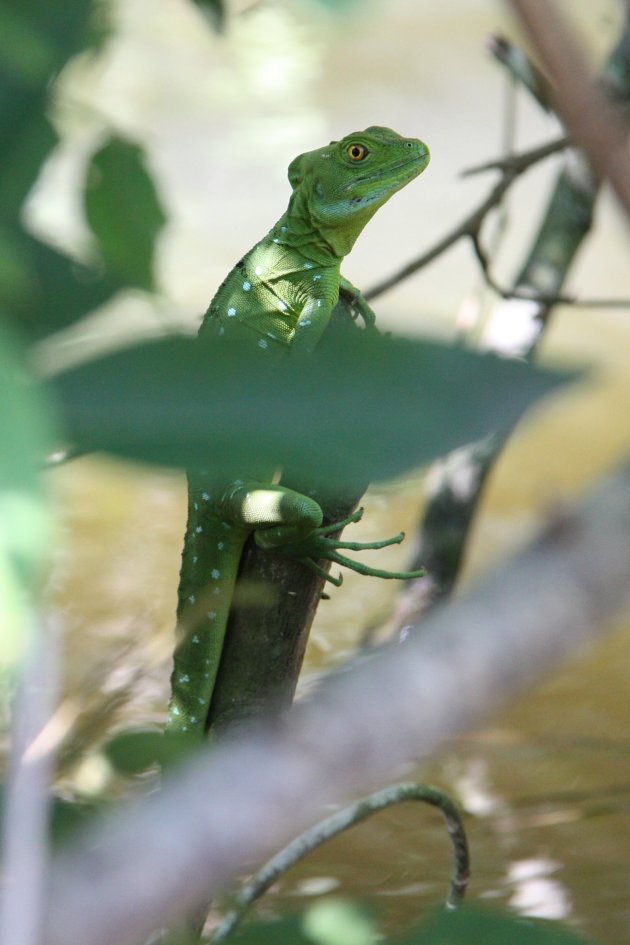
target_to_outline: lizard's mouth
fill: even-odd
[[[403,170],[408,167],[409,173],[400,177],[401,186],[409,179],[417,175],[417,166],[426,155],[423,156],[401,161],[391,166],[388,170],[388,174]],[[376,172],[373,174],[367,174],[356,178],[350,183],[346,185],[345,190],[349,190],[358,184],[376,181],[382,178],[382,173]],[[375,199],[382,191],[375,195],[366,195],[365,201]]]

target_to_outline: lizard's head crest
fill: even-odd
[[[289,166],[289,180],[294,192],[300,191],[301,202],[308,210],[314,223],[321,225],[356,230],[356,236],[371,217],[390,197],[422,172],[429,162],[429,149],[422,141],[412,138],[405,138],[388,128],[373,126],[364,131],[351,134],[322,148],[298,156]]]

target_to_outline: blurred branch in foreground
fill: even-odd
[[[613,477],[606,478],[573,512],[557,517],[536,542],[467,595],[433,612],[420,633],[403,645],[384,648],[377,657],[360,659],[352,672],[347,668],[324,685],[315,697],[288,713],[285,723],[254,727],[221,745],[164,786],[163,791],[110,818],[54,860],[49,887],[48,913],[44,939],[50,945],[131,945],[201,901],[225,889],[239,872],[250,867],[321,816],[322,807],[397,775],[409,760],[424,760],[447,739],[480,723],[488,713],[547,673],[562,660],[602,633],[613,617],[630,607],[630,462]]]

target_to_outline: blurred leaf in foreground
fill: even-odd
[[[144,772],[154,766],[159,766],[163,769],[176,765],[188,759],[200,747],[198,739],[182,737],[182,732],[175,735],[155,730],[128,730],[118,734],[104,745],[103,754],[118,773],[126,775],[136,775]]]
[[[350,901],[336,898],[326,898],[316,903],[301,915],[268,922],[249,923],[228,939],[236,945],[326,945],[386,945],[388,942],[378,930],[365,910]]]
[[[27,195],[34,184],[43,161],[58,139],[48,118],[52,85],[51,81],[73,55],[94,44],[98,38],[93,18],[94,8],[91,0],[23,0],[4,4],[0,8],[0,133],[3,143],[0,156],[0,304],[20,329],[31,338],[40,338],[68,324],[106,300],[118,287],[106,275],[79,265],[27,234],[22,227],[20,215]]]
[[[0,410],[0,567],[0,666],[5,669],[16,661],[24,650],[30,619],[30,595],[40,580],[43,561],[50,542],[50,525],[48,509],[38,472],[52,437],[49,411],[41,390],[31,382],[21,368],[19,350],[0,325],[0,388],[2,395]]]
[[[0,154],[0,176],[2,191],[0,219],[16,222],[26,195],[32,185],[42,161],[56,138],[46,117],[51,77],[58,72],[71,56],[86,46],[92,37],[91,28],[92,0],[22,0],[18,3],[14,1],[0,5],[0,134],[3,144]]]
[[[194,0],[195,4],[207,15],[214,29],[220,32],[223,28],[225,24],[225,10],[223,0]]]
[[[442,911],[434,913],[433,917],[417,932],[406,936],[398,945],[470,945],[478,943],[485,945],[593,945],[592,941],[583,938],[558,923],[554,922],[495,914],[469,907],[465,907],[451,912]]]
[[[123,288],[123,284],[109,275],[101,266],[98,270],[78,262],[23,233],[14,245],[19,247],[22,261],[26,268],[13,282],[13,290],[6,303],[19,326],[20,330],[32,340],[40,339],[68,326],[91,310],[103,304],[117,291]]]
[[[303,915],[303,928],[308,938],[318,945],[376,945],[377,942],[382,943],[383,939],[373,922],[355,903],[337,898],[328,898],[316,903]]]
[[[107,269],[112,274],[127,284],[151,291],[154,286],[154,261],[156,240],[166,220],[153,182],[146,170],[142,151],[138,146],[119,138],[111,138],[93,157],[90,164],[85,194],[85,204],[88,221],[97,240]]]
[[[355,332],[342,335],[310,357],[273,359],[248,346],[226,343],[203,347],[194,339],[173,338],[126,349],[70,371],[54,381],[65,415],[68,438],[84,450],[105,450],[133,459],[171,466],[206,467],[221,480],[256,475],[256,469],[282,466],[307,483],[324,488],[395,476],[488,432],[510,429],[531,403],[574,376],[422,340],[384,337]]]

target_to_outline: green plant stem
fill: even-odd
[[[337,812],[300,835],[263,866],[242,888],[235,898],[232,907],[210,939],[211,945],[217,945],[228,937],[254,902],[262,896],[281,875],[315,849],[333,837],[388,807],[406,801],[418,801],[432,805],[440,810],[445,820],[453,850],[453,871],[446,903],[448,908],[455,908],[463,901],[469,877],[469,856],[467,840],[461,816],[455,804],[442,792],[426,785],[411,782],[397,784],[369,795]]]

